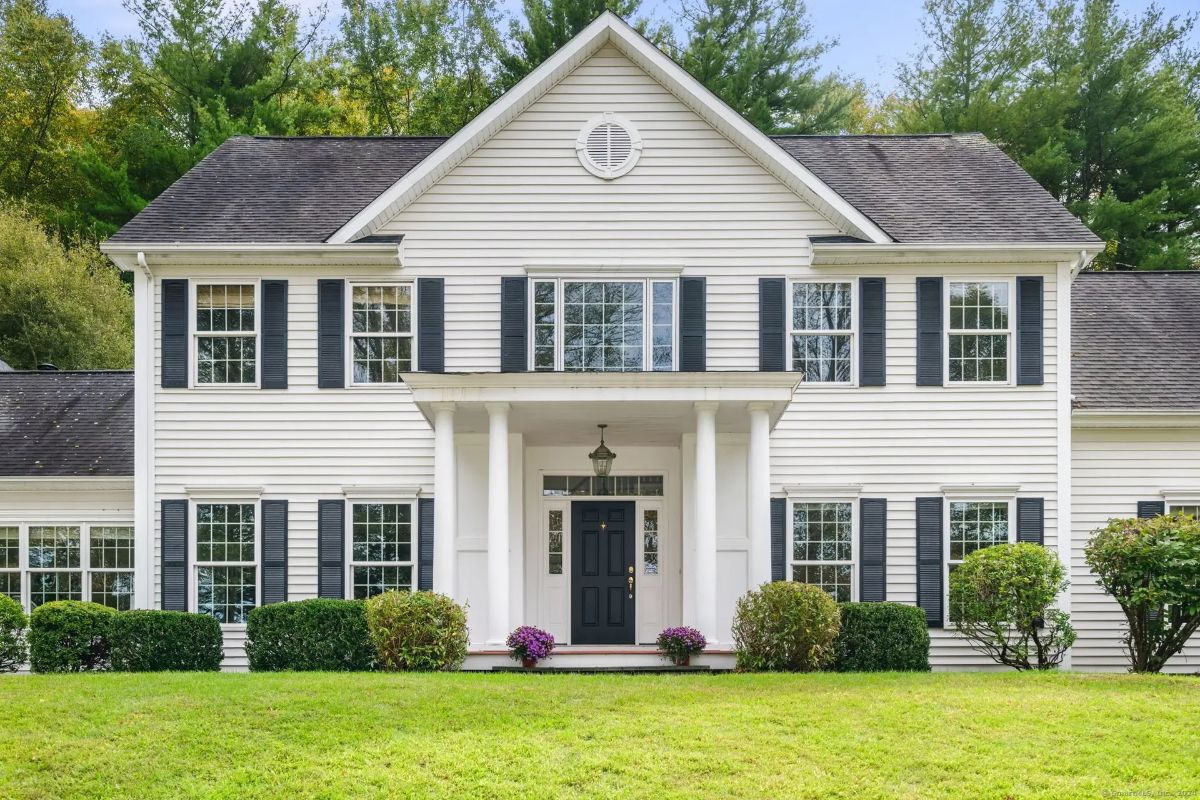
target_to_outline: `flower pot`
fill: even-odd
[[[675,657],[672,659],[675,666],[686,667],[690,665],[690,654],[680,657]]]
[[[528,657],[524,657],[522,660],[522,667],[526,669],[531,669],[535,667],[537,663],[537,659]]]

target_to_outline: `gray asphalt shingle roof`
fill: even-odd
[[[1200,410],[1200,272],[1084,272],[1078,276],[1072,288],[1072,386],[1075,408],[1099,410],[1107,409]]]
[[[437,137],[236,137],[229,139],[163,193],[109,240],[117,243],[322,242],[445,141]],[[899,242],[1098,242],[1089,230],[981,134],[886,137],[868,136],[775,137],[781,147]]]
[[[134,472],[134,443],[133,428],[134,386],[133,373],[128,371],[24,371],[0,373],[0,476],[132,476]]]

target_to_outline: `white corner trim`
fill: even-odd
[[[190,499],[198,501],[223,501],[256,500],[260,498],[264,491],[262,486],[199,485],[184,486],[184,491]]]
[[[859,496],[862,491],[862,484],[805,484],[801,485],[785,485],[783,490],[788,499],[802,498],[807,499],[852,499]]]
[[[413,499],[419,497],[422,489],[418,486],[387,484],[355,484],[353,485],[343,485],[342,490],[343,496],[348,499],[356,499],[360,500],[369,499],[373,500],[394,499]]]
[[[610,42],[733,143],[847,232],[881,244],[892,239],[875,223],[716,96],[618,16],[606,11],[555,53],[353,217],[327,240],[331,243],[344,243],[378,228],[385,218],[400,211],[546,92],[576,66]]]
[[[1017,495],[1021,489],[1020,484],[980,484],[968,483],[966,484],[945,484],[940,487],[942,494],[947,497],[976,499],[993,497],[1000,498],[1010,498]]]

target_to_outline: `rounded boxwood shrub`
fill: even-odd
[[[733,631],[738,669],[749,671],[777,670],[806,672],[820,669],[827,665],[834,655],[834,643],[840,627],[840,617],[837,604],[826,592],[815,586],[794,582],[773,582],[751,591],[738,600],[733,623]]]
[[[112,621],[118,612],[106,606],[94,603],[64,600],[48,602],[36,608],[31,615],[29,642],[31,670],[35,672],[75,672],[105,670],[109,668],[109,637]]]
[[[384,669],[398,671],[418,671],[451,670],[459,668],[465,659],[468,645],[466,610],[447,596],[430,592],[403,592],[389,591],[366,600],[367,625],[377,653],[379,665]]]
[[[835,644],[834,670],[845,672],[906,671],[929,671],[930,638],[924,612],[916,606],[889,602],[871,602],[867,603],[844,603],[840,605],[841,625]]]
[[[251,671],[370,671],[375,665],[375,649],[368,632],[364,604],[360,601],[328,599],[311,599],[301,601],[276,603],[252,609],[248,617],[246,650]]]
[[[20,604],[7,595],[0,595],[0,672],[15,672],[27,659],[26,631],[28,620]]]
[[[207,615],[174,611],[146,610],[132,610],[115,615],[111,623],[109,639],[112,670],[133,672],[178,671],[218,671],[223,657],[223,642],[220,626],[216,619]]]

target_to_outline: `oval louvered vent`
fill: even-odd
[[[576,147],[581,163],[592,174],[605,179],[614,179],[629,172],[637,162],[642,148],[640,136],[628,122],[618,119],[609,112],[589,122],[580,133]]]

